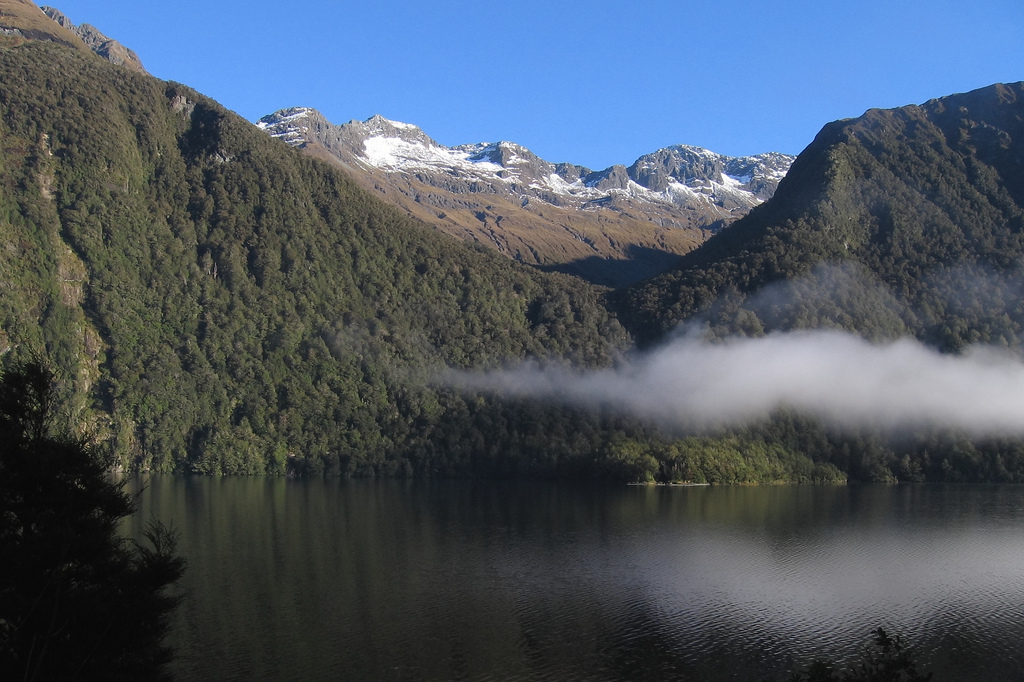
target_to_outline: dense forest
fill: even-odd
[[[894,443],[878,433],[833,433],[814,421],[784,411],[762,423],[710,433],[675,433],[618,414],[452,390],[434,381],[444,368],[493,369],[523,360],[586,368],[610,366],[638,340],[649,345],[682,320],[700,318],[721,335],[808,326],[843,326],[877,338],[913,333],[952,351],[976,339],[1016,343],[1024,316],[1011,284],[1020,250],[1022,182],[1006,180],[1003,132],[1020,120],[1013,87],[973,96],[1004,115],[953,139],[959,113],[932,125],[933,110],[881,112],[826,128],[779,188],[779,196],[687,257],[680,270],[623,292],[608,292],[568,276],[544,273],[428,230],[358,188],[341,170],[292,150],[188,87],[147,77],[60,45],[22,40],[0,46],[0,345],[5,368],[42,357],[57,375],[65,419],[103,444],[114,467],[183,473],[357,476],[559,476],[725,483],[866,480],[1024,480],[1024,445],[1017,442],[978,442],[952,432]],[[800,305],[759,307],[757,293],[773,282]],[[962,292],[964,279],[980,283],[972,300],[949,303],[942,291]]]
[[[340,172],[288,149],[229,112],[185,87],[147,78],[49,43],[30,43],[0,51],[2,134],[2,208],[5,292],[0,302],[7,361],[42,353],[62,376],[73,418],[110,443],[121,465],[205,473],[284,472],[290,457],[299,469],[345,473],[421,473],[466,469],[454,448],[437,448],[486,410],[474,399],[426,388],[432,373],[442,367],[488,366],[522,356],[565,358],[585,365],[606,362],[627,337],[601,306],[596,290],[568,277],[536,273],[492,254],[425,231],[357,188]]]
[[[1024,334],[1024,180],[1020,158],[1024,145],[1024,83],[991,87],[892,110],[871,110],[862,117],[828,124],[795,162],[773,198],[684,258],[676,268],[654,279],[608,294],[608,303],[642,346],[656,344],[680,323],[698,325],[711,340],[734,335],[755,336],[798,329],[839,328],[879,342],[909,336],[953,354],[975,344],[989,344],[1019,353]],[[817,440],[825,449],[816,455],[861,480],[1024,480],[1024,450],[1019,439],[974,439],[948,430],[905,436],[897,443],[877,432],[862,433],[846,442],[827,434]],[[805,454],[819,449],[803,444]],[[768,427],[776,431],[783,419]]]
[[[668,273],[611,295],[611,304],[641,341],[650,344],[684,320],[700,317],[719,335],[734,333],[757,335],[777,330],[822,327],[840,328],[880,339],[909,334],[953,352],[977,341],[1015,347],[1024,337],[1024,311],[1020,297],[1024,251],[1024,176],[1021,172],[1021,152],[1024,147],[1024,84],[1001,85],[892,110],[871,110],[862,117],[828,124],[793,165],[773,198],[687,256]]]

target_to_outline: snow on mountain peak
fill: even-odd
[[[317,112],[313,109],[302,107],[294,107],[283,109],[263,117],[255,125],[273,137],[280,139],[292,146],[302,147],[308,140],[308,117],[313,113]]]
[[[449,147],[439,144],[414,125],[391,120],[377,114],[364,121],[354,120],[339,126],[332,125],[316,110],[296,106],[264,117],[256,124],[269,134],[297,147],[316,141],[340,159],[391,173],[414,174],[420,180],[449,190],[454,185],[464,186],[466,192],[481,191],[511,193],[518,199],[537,199],[550,203],[592,202],[615,196],[682,207],[696,203],[719,207],[723,212],[746,211],[770,197],[794,158],[777,152],[745,157],[726,157],[700,147],[676,144],[640,157],[629,167],[618,165],[599,171],[569,164],[551,164],[514,142],[478,143]]]

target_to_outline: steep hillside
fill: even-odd
[[[111,62],[141,73],[147,73],[137,54],[117,41],[106,36],[95,27],[88,24],[75,25],[70,19],[56,8],[44,6],[40,8],[45,15],[61,26],[78,36],[86,46],[98,55]]]
[[[441,145],[415,126],[376,117],[335,126],[313,109],[294,108],[266,116],[257,124],[268,133],[321,158],[339,163],[361,184],[402,209],[449,234],[493,248],[518,261],[575,274],[598,284],[618,287],[659,273],[719,229],[729,224],[772,195],[793,158],[780,153],[738,158],[727,157],[696,147],[674,146],[644,156],[628,167],[618,165],[598,172],[572,163],[548,163],[520,145],[509,142],[471,144],[452,147]]]
[[[291,149],[186,87],[162,82],[53,43],[28,42],[0,49],[0,346],[6,363],[43,353],[72,390],[64,397],[74,423],[87,423],[123,466],[202,472],[462,473],[552,470],[552,459],[592,458],[593,442],[507,432],[520,419],[533,429],[566,428],[577,418],[548,409],[528,419],[511,407],[426,387],[435,369],[493,365],[524,356],[568,358],[582,364],[604,364],[627,337],[599,305],[596,290],[567,276],[541,273],[426,229],[365,193],[339,170]]]
[[[58,370],[66,419],[96,435],[112,462],[124,467],[178,472],[430,476],[595,476],[727,483],[859,479],[1024,481],[1024,440],[973,441],[953,432],[893,445],[879,433],[835,434],[803,416],[783,412],[762,423],[689,436],[611,414],[607,403],[588,411],[540,402],[455,392],[432,383],[443,368],[497,368],[531,356],[544,363],[607,367],[630,339],[601,303],[601,291],[573,277],[539,272],[490,250],[439,234],[364,190],[337,166],[290,148],[185,86],[165,83],[56,43],[15,38],[0,46],[0,350],[4,367],[42,355]],[[1017,267],[1021,254],[1020,85],[999,87],[828,126],[780,186],[776,197],[684,258],[685,269],[610,298],[649,341],[679,321],[702,316],[718,334],[808,326],[840,326],[881,338],[911,331],[953,349],[976,339],[1015,344],[1023,318]]]
[[[13,45],[19,44],[27,40],[35,40],[55,42],[85,52],[90,51],[77,34],[51,20],[39,7],[29,0],[0,0],[0,44]]]
[[[54,42],[84,52],[91,52],[113,63],[141,73],[147,73],[135,52],[105,35],[89,24],[76,25],[65,15],[57,9],[45,6],[39,7],[29,0],[0,0],[0,45],[16,46],[27,40]]]
[[[976,341],[1017,347],[1024,338],[1024,306],[1021,302],[1021,264],[1024,257],[1024,83],[994,86],[892,110],[871,110],[860,118],[828,124],[794,163],[772,199],[686,257],[673,270],[653,280],[612,295],[611,301],[645,342],[654,341],[681,322],[699,315],[720,332],[762,333],[774,329],[817,326],[839,326],[882,338],[908,333],[946,349],[957,349]]]

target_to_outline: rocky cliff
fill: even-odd
[[[60,11],[52,7],[44,6],[40,8],[46,16],[53,20],[61,27],[79,37],[86,46],[100,56],[115,64],[120,65],[141,73],[147,73],[136,53],[115,40],[108,37],[93,26],[88,24],[75,25],[69,18]]]

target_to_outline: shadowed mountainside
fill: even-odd
[[[857,480],[1024,480],[1024,442],[1012,439],[975,442],[952,433],[894,445],[878,433],[834,434],[812,420],[788,413],[722,433],[668,434],[637,419],[523,398],[505,400],[433,385],[443,368],[494,369],[529,358],[581,368],[608,367],[630,339],[601,301],[602,291],[575,278],[538,271],[486,249],[439,234],[371,195],[340,169],[285,146],[191,89],[123,69],[83,51],[16,36],[0,46],[0,351],[5,366],[44,355],[57,371],[66,420],[94,434],[121,467],[174,472],[378,476],[564,476],[722,483]],[[952,349],[975,339],[1011,343],[1020,333],[1022,289],[1013,283],[1021,250],[1020,180],[1016,176],[1020,85],[999,87],[827,126],[768,203],[685,258],[685,268],[609,298],[648,342],[677,322],[702,314],[719,334],[810,326],[840,326],[885,339],[911,329]],[[789,289],[768,301],[772,283]]]
[[[796,160],[773,198],[684,258],[671,271],[609,297],[635,334],[649,344],[683,321],[700,316],[722,333],[760,334],[773,330],[832,325],[887,339],[908,332],[948,350],[979,342],[1016,346],[1024,338],[1024,310],[1020,302],[1020,269],[1024,251],[1024,83],[988,87],[893,110],[870,110],[860,118],[830,123]],[[766,291],[787,304],[766,300]],[[801,296],[801,287],[819,293]]]

